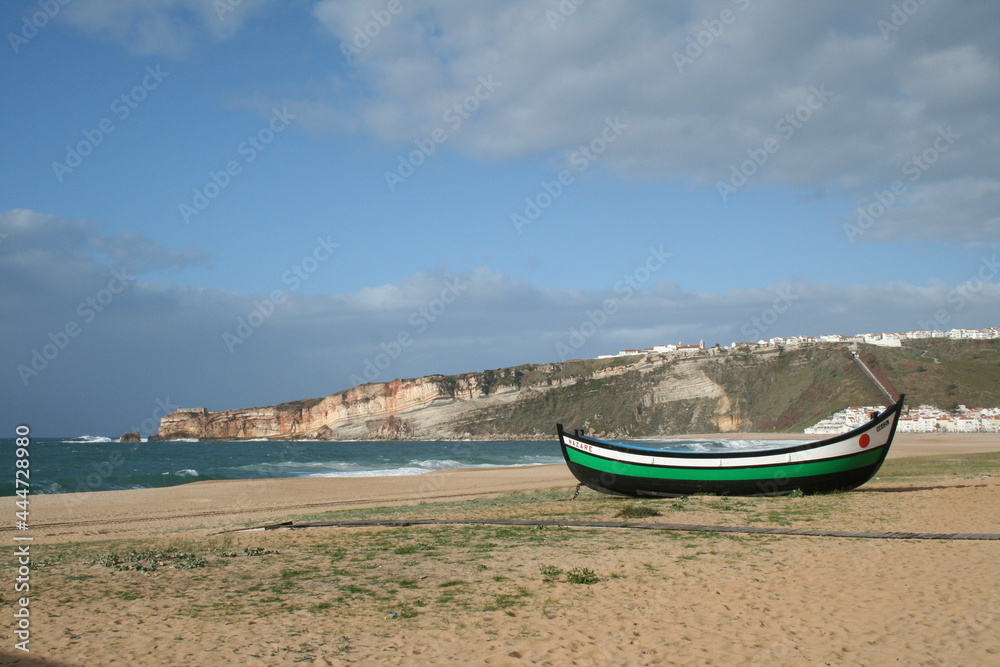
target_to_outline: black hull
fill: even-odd
[[[632,497],[677,497],[697,494],[743,496],[769,496],[784,495],[799,491],[805,494],[811,494],[846,491],[854,489],[868,482],[879,471],[884,457],[877,464],[847,472],[801,478],[729,481],[691,480],[658,480],[649,478],[602,473],[589,468],[568,462],[569,469],[584,486],[605,494]]]

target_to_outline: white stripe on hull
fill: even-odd
[[[886,445],[893,430],[890,426],[894,418],[890,417],[862,433],[838,442],[809,449],[770,455],[765,454],[728,457],[699,456],[695,457],[675,457],[635,451],[623,452],[580,441],[569,435],[564,435],[563,439],[566,445],[575,449],[609,459],[632,463],[670,467],[719,468],[774,465],[809,462],[830,459],[872,450]],[[867,437],[868,441],[863,447],[860,443]]]

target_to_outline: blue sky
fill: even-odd
[[[889,2],[567,2],[523,0],[472,3],[304,0],[179,0],[4,2],[0,51],[0,272],[2,400],[7,431],[28,422],[39,435],[148,433],[167,406],[229,409],[325,395],[362,382],[590,356],[678,340],[716,344],[759,336],[995,326],[1000,307],[996,253],[1000,235],[1000,10],[991,3]]]

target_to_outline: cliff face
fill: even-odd
[[[557,420],[607,436],[632,437],[689,432],[725,432],[751,428],[753,422],[742,417],[738,398],[731,396],[713,371],[720,357],[707,354],[697,358],[678,358],[660,355],[527,366],[455,376],[434,376],[363,385],[326,397],[267,407],[210,412],[201,408],[181,410],[162,418],[157,440],[195,438],[203,440],[286,439],[347,440],[384,439],[526,439],[551,437]],[[770,366],[774,363],[762,355],[753,362]]]
[[[571,410],[566,414],[539,413],[530,407],[544,396],[560,405],[580,392],[595,393],[599,384],[613,389],[608,398],[632,412],[675,402],[707,401],[704,426],[710,430],[731,430],[736,424],[726,412],[729,402],[723,389],[706,375],[696,360],[669,360],[663,357],[573,362],[522,367],[455,376],[434,376],[362,385],[327,397],[267,407],[210,412],[202,408],[182,409],[163,418],[156,439],[169,440],[188,438],[230,440],[253,439],[309,439],[332,440],[393,439],[526,438],[550,437],[557,419],[575,419],[579,410]],[[616,408],[596,406],[592,412],[587,401],[584,420],[596,415],[598,422],[620,411]],[[615,393],[613,386],[635,382],[638,377],[643,381],[626,396]],[[534,415],[525,420],[525,409]]]
[[[482,374],[472,374],[461,377],[430,376],[416,379],[362,385],[324,398],[283,404],[269,407],[210,412],[202,408],[183,409],[162,418],[156,439],[167,440],[187,438],[233,440],[261,438],[341,440],[356,439],[423,439],[462,436],[447,429],[448,422],[457,415],[484,404],[501,404],[512,398],[519,388],[502,384],[482,387]]]
[[[181,410],[162,418],[157,439],[310,439],[333,440],[397,439],[528,439],[553,437],[555,423],[585,428],[599,437],[636,437],[738,431],[797,431],[847,406],[884,403],[884,396],[854,362],[845,345],[828,344],[797,349],[742,352],[705,351],[694,357],[651,355],[524,366],[452,376],[438,375],[362,385],[330,396],[267,407],[210,412],[201,408]],[[976,386],[977,379],[998,377],[1000,343],[981,341],[960,347],[939,345],[927,351],[928,343],[912,349],[867,348],[892,382],[916,404],[946,385],[949,400],[979,404],[992,399],[998,382],[966,398],[952,387]]]

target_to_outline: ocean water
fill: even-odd
[[[808,439],[785,439],[779,440],[749,439],[680,439],[666,440],[657,438],[658,439],[643,439],[623,441],[636,446],[669,451],[720,452],[742,451],[747,452],[789,447],[815,441]]]
[[[205,480],[220,480],[307,477],[363,477],[419,474],[447,468],[475,468],[554,464],[563,461],[556,441],[449,442],[391,441],[325,442],[311,441],[186,441],[119,443],[106,437],[83,436],[76,438],[30,440],[30,493],[61,493],[163,487]],[[9,496],[15,494],[14,467],[11,460],[10,474],[0,481],[0,495]],[[0,447],[13,460],[16,445],[14,439],[1,439]]]
[[[106,437],[84,436],[62,439],[32,439],[29,448],[31,494],[78,492],[163,487],[205,480],[221,480],[304,477],[368,477],[418,474],[449,468],[496,468],[512,466],[563,464],[557,441],[360,441],[356,442],[278,441],[187,441],[120,443]],[[645,447],[692,451],[749,450],[791,445],[793,441],[679,440],[637,440],[632,443]],[[10,474],[0,481],[0,496],[15,495],[14,465],[15,440],[0,438],[0,449],[11,458]]]

